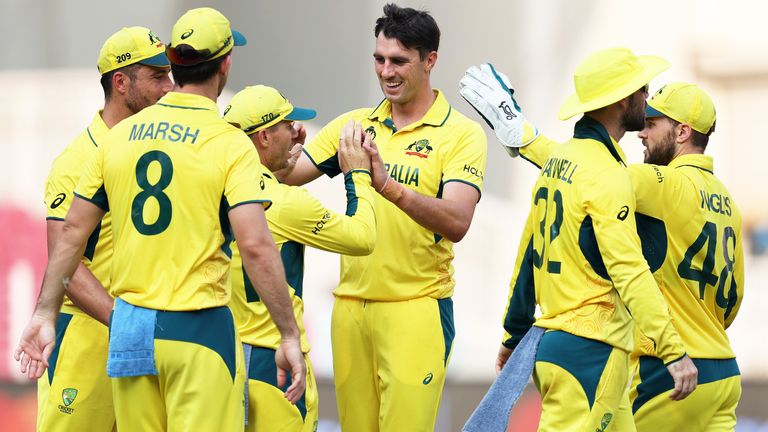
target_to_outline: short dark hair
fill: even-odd
[[[705,134],[697,131],[693,129],[691,129],[692,132],[691,141],[694,146],[700,148],[701,150],[705,150],[708,144],[709,138],[711,134],[715,131],[716,121],[710,128],[710,130]],[[674,128],[681,123],[669,117],[667,117]]]
[[[142,65],[139,63],[135,63],[130,65],[119,68],[106,73],[101,76],[100,82],[104,92],[105,100],[109,100],[111,98],[113,89],[112,82],[112,78],[115,73],[119,72],[123,73],[128,76],[132,80],[136,78],[138,67]]]
[[[374,33],[377,38],[382,31],[385,37],[397,39],[406,49],[418,49],[421,61],[425,59],[430,52],[438,50],[440,38],[440,30],[435,20],[427,11],[410,8],[402,8],[393,3],[388,3],[383,8],[384,16],[377,19]]]
[[[208,80],[216,74],[221,64],[231,52],[218,58],[191,66],[182,66],[171,63],[171,69],[174,81],[178,86],[182,87],[188,84],[195,84],[202,83]]]

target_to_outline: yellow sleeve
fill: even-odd
[[[638,212],[659,219],[664,219],[664,212],[669,208],[659,203],[679,203],[683,192],[684,182],[689,181],[677,173],[674,168],[647,164],[632,164],[627,169],[630,177],[636,200],[636,207]]]
[[[623,167],[617,167],[605,172],[596,182],[582,189],[587,212],[592,219],[596,239],[608,274],[616,289],[632,315],[637,326],[655,345],[657,354],[665,364],[675,361],[685,354],[685,349],[679,336],[671,321],[667,305],[651,273],[648,265],[641,253],[640,240],[636,231],[635,210],[635,200],[629,176]]]
[[[535,165],[536,167],[541,168],[552,152],[560,143],[550,139],[542,134],[528,145],[518,148],[521,157]]]
[[[311,142],[304,147],[303,151],[318,169],[331,178],[341,173],[337,156],[341,128],[348,122],[351,117],[351,113],[345,113],[333,120],[321,129]]]
[[[532,218],[533,212],[531,212],[526,222],[519,246],[514,269],[510,284],[510,289],[503,320],[504,336],[502,344],[513,350],[522,339],[535,321],[534,312],[535,314],[536,297],[533,272],[533,251]]]
[[[276,215],[268,215],[272,230],[286,238],[323,250],[348,255],[367,255],[372,252],[376,241],[376,220],[373,205],[373,191],[370,172],[362,170],[353,170],[345,175],[345,185],[347,197],[346,214],[338,214],[327,208],[303,188],[291,187],[283,197],[280,207],[280,213]]]
[[[100,146],[96,155],[89,160],[82,174],[74,191],[74,195],[78,196],[90,202],[105,211],[109,211],[109,204],[107,194],[104,185],[103,169],[105,146]]]
[[[238,130],[237,135],[232,139],[230,148],[226,155],[226,177],[224,185],[224,194],[230,209],[242,204],[255,203],[262,203],[266,209],[271,203],[264,194],[265,184],[262,178],[262,172],[258,154],[247,136]]]
[[[442,168],[443,172],[442,181],[444,184],[449,182],[456,181],[468,184],[474,187],[480,192],[482,190],[483,178],[486,162],[487,152],[487,140],[484,132],[478,123],[472,122],[470,127],[467,128],[465,133],[456,140],[451,147],[448,153]]]
[[[86,161],[78,161],[78,167],[70,167],[70,153],[64,153],[54,161],[45,185],[45,202],[47,209],[46,219],[51,220],[64,220],[73,200],[75,187],[77,186],[79,176],[72,175],[79,172],[79,165]]]

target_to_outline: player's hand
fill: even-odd
[[[684,399],[695,390],[697,383],[698,372],[696,367],[690,358],[686,355],[679,360],[668,365],[667,368],[674,380],[675,387],[669,396],[670,399],[678,401]]]
[[[461,95],[481,116],[494,131],[498,139],[510,156],[515,157],[520,154],[518,148],[527,145],[540,135],[538,129],[524,118],[514,96],[514,92],[508,78],[502,72],[497,72],[491,64],[487,63],[479,66],[471,66],[465,73],[459,84],[459,91]]]
[[[360,169],[370,171],[371,167],[371,162],[370,157],[363,147],[363,143],[365,139],[370,140],[368,134],[364,132],[360,123],[351,120],[341,129],[339,151],[338,150],[340,168],[345,174],[351,170]]]
[[[503,368],[513,352],[513,350],[509,348],[502,344],[499,351],[496,361],[496,371],[497,375],[500,374]]]
[[[49,365],[48,359],[55,345],[55,320],[34,314],[23,332],[18,346],[14,352],[14,359],[20,362],[20,371],[24,374],[31,380],[35,380],[41,377]]]
[[[301,347],[299,339],[286,339],[284,338],[281,343],[276,352],[275,357],[277,368],[277,385],[281,388],[286,384],[287,378],[287,373],[291,373],[291,385],[285,390],[285,396],[293,405],[304,395],[306,386],[306,376],[307,372],[305,360]]]
[[[381,193],[388,179],[390,178],[375,142],[370,137],[364,141],[363,145],[370,158],[371,163],[372,185],[375,190]]]
[[[292,140],[293,144],[299,144],[303,145],[305,142],[307,134],[303,123],[297,121],[293,123],[293,138]]]

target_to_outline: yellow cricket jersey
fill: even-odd
[[[374,192],[371,186],[371,179],[369,171],[353,171],[345,175],[347,202],[346,214],[339,214],[328,209],[319,201],[302,188],[279,183],[266,167],[262,167],[265,185],[265,197],[273,202],[266,214],[269,228],[280,252],[288,283],[295,317],[301,333],[302,350],[308,353],[309,347],[303,323],[303,278],[305,245],[336,253],[351,255],[365,255],[372,251],[376,242],[376,220],[373,209]],[[234,242],[230,274],[233,293],[230,305],[242,342],[256,346],[277,349],[281,341],[281,336],[266,307],[261,301],[242,264],[242,258]]]
[[[373,136],[392,179],[424,195],[440,198],[445,184],[456,181],[468,184],[481,191],[486,159],[486,138],[481,127],[451,107],[441,92],[435,90],[436,100],[421,120],[397,130],[391,118],[391,104],[385,99],[375,108],[363,108],[343,114],[325,126],[304,150],[316,166],[327,175],[334,176],[340,172],[337,155],[341,127],[351,119],[362,123],[364,129]],[[420,225],[393,204],[377,194],[373,200],[377,219],[377,245],[372,255],[360,257],[342,256],[340,282],[334,295],[381,301],[398,301],[421,297],[446,298],[452,295],[455,283],[453,277],[453,243]]]
[[[507,346],[517,344],[515,332],[533,320],[534,299],[541,306],[542,316],[533,324],[540,327],[562,330],[576,335],[601,341],[629,352],[633,346],[633,321],[655,345],[657,354],[665,363],[675,361],[685,354],[685,349],[671,322],[667,307],[642,254],[635,219],[636,203],[623,152],[599,122],[585,116],[575,126],[574,137],[565,144],[554,149],[544,163],[533,191],[531,208],[520,246],[505,319],[505,327],[511,339]]]
[[[45,197],[45,202],[47,209],[47,220],[56,220],[63,221],[72,203],[74,190],[80,178],[83,165],[95,156],[104,137],[109,131],[101,116],[99,111],[94,117],[89,126],[68,145],[65,149],[54,161],[46,182]],[[82,261],[86,266],[109,292],[110,286],[110,275],[112,255],[112,233],[111,214],[107,212],[88,239]],[[74,314],[83,313],[66,296],[61,311]]]
[[[662,222],[664,229],[655,231],[653,242],[658,262],[662,263],[654,276],[670,307],[674,324],[686,346],[688,354],[694,358],[726,359],[735,357],[725,330],[733,321],[743,298],[744,282],[744,265],[741,236],[741,213],[726,187],[713,175],[713,158],[702,154],[689,154],[677,157],[667,166],[645,165],[633,165],[629,167],[637,202],[637,211]],[[640,334],[636,350],[641,355],[657,355],[653,346],[644,335]]]
[[[231,297],[228,282],[232,235],[227,213],[232,207],[248,203],[269,203],[264,197],[258,154],[246,135],[220,118],[216,102],[201,96],[172,92],[164,96],[158,103],[119,123],[108,133],[95,158],[88,164],[76,190],[77,195],[112,213],[114,252],[111,277],[113,294],[134,305],[160,310],[196,310],[226,305]]]

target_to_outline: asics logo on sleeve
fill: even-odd
[[[56,195],[56,196],[50,207],[51,209],[55,209],[60,206],[65,199],[66,198],[66,194],[64,193],[60,193]]]
[[[507,121],[508,120],[512,120],[517,117],[514,113],[511,108],[507,103],[506,101],[502,101],[498,108],[499,108],[503,111],[506,116]]]
[[[425,377],[422,382],[424,385],[428,385],[432,380],[433,379],[433,375],[430,371]]]
[[[622,206],[618,214],[617,213],[617,218],[622,221],[623,221],[627,218],[629,211],[629,210],[628,206],[624,205],[626,206]]]

